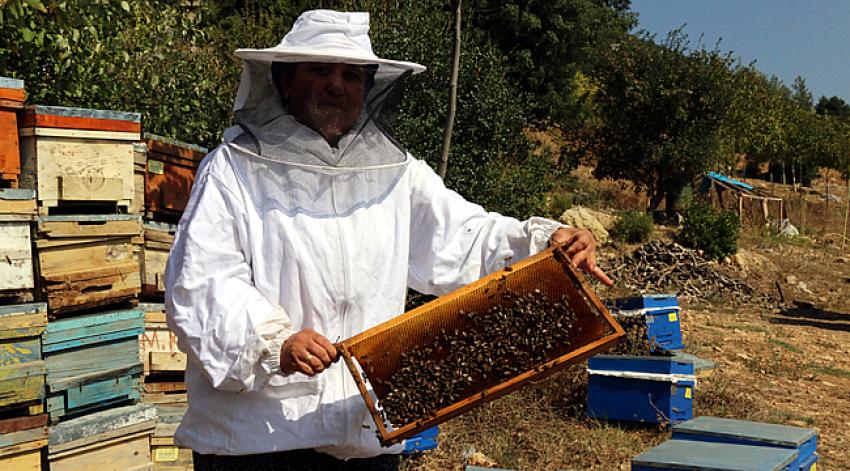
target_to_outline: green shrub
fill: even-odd
[[[619,218],[612,229],[611,234],[613,238],[624,242],[633,243],[644,242],[648,240],[653,230],[653,221],[650,215],[641,211],[628,211]]]
[[[553,191],[549,200],[546,214],[553,219],[558,219],[562,214],[573,206],[573,195],[563,191]]]
[[[677,242],[685,246],[701,250],[704,252],[706,258],[719,259],[737,252],[740,224],[738,217],[734,212],[717,210],[707,203],[697,201],[686,209],[684,215],[685,219],[682,230],[677,237]]]

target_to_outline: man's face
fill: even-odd
[[[346,64],[322,63],[298,63],[291,77],[284,76],[282,87],[291,113],[297,120],[318,132],[333,146],[337,144],[340,137],[353,127],[363,109],[366,78],[365,69],[361,66]]]

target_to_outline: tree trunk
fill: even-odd
[[[669,217],[673,217],[678,208],[678,202],[680,198],[683,188],[678,188],[673,190],[669,190],[666,194],[665,198],[666,214]]]
[[[661,190],[657,190],[653,194],[650,200],[649,208],[648,209],[648,213],[652,215],[656,212],[664,196],[664,192]]]
[[[792,162],[791,166],[792,180],[792,184],[794,192],[797,192],[797,186],[796,171],[795,167]]]
[[[786,173],[785,162],[783,159],[781,168],[782,178],[782,183],[783,185],[787,185],[786,177]]]
[[[459,68],[461,41],[461,14],[462,0],[458,0],[455,9],[455,33],[453,53],[453,58],[450,83],[449,88],[449,101],[448,114],[444,130],[440,161],[438,168],[438,173],[441,178],[445,179],[450,145],[456,109],[457,97],[457,87]]]

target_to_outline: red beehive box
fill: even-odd
[[[24,104],[25,96],[24,81],[4,77],[0,77],[0,187],[17,188],[20,171],[20,155],[18,133],[18,115]]]
[[[145,132],[143,141],[147,147],[145,182],[145,208],[149,218],[173,220],[179,218],[188,203],[190,192],[198,166],[208,152],[206,148],[166,138]]]

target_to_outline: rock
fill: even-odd
[[[587,229],[592,232],[597,242],[601,244],[611,240],[608,231],[613,226],[616,221],[616,217],[602,212],[579,206],[574,206],[563,213],[559,219],[562,223],[581,229]]]
[[[736,254],[731,257],[733,265],[740,269],[745,275],[750,273],[759,274],[766,274],[775,273],[777,269],[776,265],[769,259],[763,255],[743,248],[740,248]]]
[[[787,275],[786,278],[786,282],[787,284],[796,285],[798,281],[796,277],[793,275]]]
[[[784,219],[780,224],[779,229],[779,235],[789,237],[794,237],[799,236],[799,231],[796,227],[792,225],[788,219]]]

